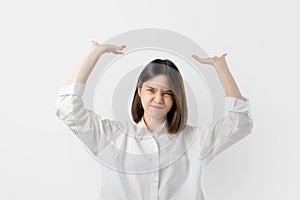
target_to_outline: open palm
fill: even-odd
[[[202,58],[194,54],[191,56],[198,61],[203,64],[209,64],[207,65],[217,66],[215,65],[220,64],[226,62],[225,59],[225,58],[227,55],[227,53],[223,54],[223,55],[219,57],[215,56],[214,57]]]
[[[116,46],[118,45],[108,44],[100,44],[97,42],[93,40],[92,43],[94,47],[95,45],[95,48],[99,48],[100,47],[104,52],[108,53],[121,54],[125,54],[121,51],[126,47],[126,45]]]

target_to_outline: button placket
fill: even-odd
[[[152,192],[151,190],[152,198],[153,200],[158,199],[159,181],[159,156],[158,145],[154,137],[152,137],[151,140],[151,149],[155,154],[154,158],[150,161],[152,161],[152,165],[155,166],[155,172],[154,170],[153,175],[151,180]]]
[[[151,186],[153,187],[151,187],[152,189],[151,193],[152,195],[152,199],[158,199],[158,195],[159,185],[158,181],[159,179],[159,170],[158,170],[153,173],[153,174]]]

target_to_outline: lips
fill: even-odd
[[[150,106],[156,109],[162,109],[164,107],[158,106],[154,106],[152,105]]]

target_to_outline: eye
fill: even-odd
[[[155,91],[153,89],[147,89],[147,92],[148,90],[151,94],[152,93]]]
[[[169,96],[173,95],[171,94],[173,93],[167,92],[165,93],[164,94],[164,95]]]

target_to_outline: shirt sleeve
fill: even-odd
[[[82,98],[85,88],[85,84],[81,83],[75,83],[60,87],[58,97],[56,103],[56,113],[57,117],[61,119],[69,128],[91,152],[95,155],[108,144],[108,140],[111,135],[116,129],[116,124],[111,121],[106,119],[102,121],[101,117],[92,110],[87,109],[84,104]]]
[[[198,139],[200,146],[200,157],[206,165],[212,160],[220,153],[251,133],[253,128],[253,120],[251,115],[251,111],[248,97],[243,100],[233,97],[225,97],[225,117],[215,123],[210,125],[202,126]]]

